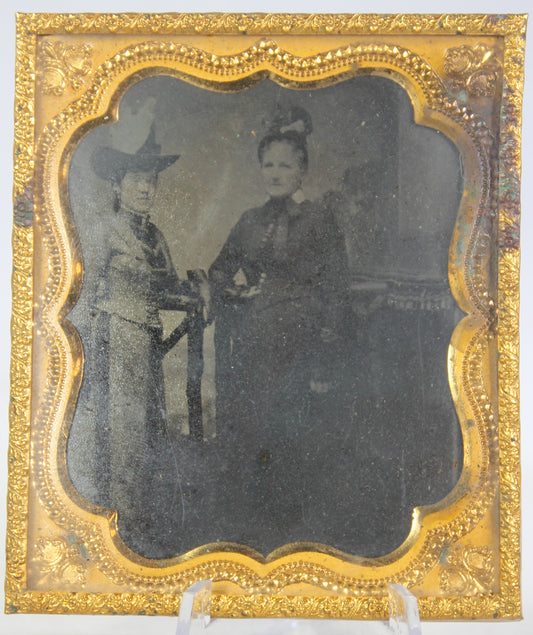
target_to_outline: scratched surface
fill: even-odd
[[[81,297],[69,317],[81,335],[86,358],[85,375],[68,444],[67,466],[74,485],[89,502],[118,508],[120,536],[134,551],[152,558],[172,556],[210,542],[239,542],[266,554],[288,542],[320,542],[360,556],[382,556],[400,545],[410,530],[413,506],[436,503],[452,490],[462,470],[462,440],[448,385],[445,360],[451,333],[460,316],[447,284],[447,254],[463,186],[459,152],[442,133],[414,124],[410,100],[400,85],[380,77],[360,77],[318,90],[287,90],[267,80],[237,93],[214,93],[166,76],[141,80],[127,91],[121,102],[118,123],[89,131],[74,153],[69,172],[69,199],[82,246],[85,274]],[[325,336],[312,310],[301,318],[313,336],[298,341],[293,330],[280,327],[281,316],[293,319],[295,311],[272,307],[281,290],[272,283],[268,314],[235,308],[232,341],[255,328],[255,354],[245,350],[251,382],[235,389],[234,375],[222,377],[216,335],[218,314],[203,332],[202,440],[192,439],[186,385],[191,363],[186,336],[160,360],[139,319],[116,317],[120,311],[103,311],[98,297],[109,282],[108,232],[117,225],[112,184],[94,173],[90,159],[101,145],[133,154],[143,145],[152,124],[163,155],[179,154],[181,158],[160,174],[150,220],[161,232],[179,276],[194,268],[209,271],[245,211],[262,207],[268,201],[257,156],[258,145],[277,103],[302,106],[310,115],[314,130],[306,137],[310,163],[301,187],[313,213],[329,218],[325,233],[337,229],[343,241],[320,240],[328,254],[315,254],[298,232],[289,259],[292,272],[320,266],[322,256],[342,280],[343,291],[328,297],[336,306],[333,332]],[[159,310],[165,337],[186,317],[183,311]],[[143,281],[115,302],[143,308]],[[295,349],[294,362],[283,366],[280,358]],[[255,410],[241,406],[245,402],[267,404]],[[249,242],[264,230],[252,225]]]

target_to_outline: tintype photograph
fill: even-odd
[[[328,547],[345,554],[364,557],[383,557],[402,545],[410,533],[415,508],[439,503],[454,489],[463,467],[463,438],[448,381],[448,348],[453,330],[463,315],[451,293],[448,278],[448,254],[464,186],[461,154],[450,138],[436,129],[415,123],[411,98],[400,84],[378,75],[353,77],[298,91],[265,79],[238,90],[217,92],[168,76],[150,76],[132,84],[120,98],[117,120],[93,127],[78,141],[68,168],[68,199],[83,259],[84,277],[80,295],[67,317],[81,337],[84,359],[83,377],[67,442],[67,473],[83,504],[117,511],[119,539],[134,553],[149,559],[171,558],[212,543],[265,556],[290,543]]]
[[[374,619],[389,617],[389,585],[401,585],[416,597],[422,620],[491,620],[520,618],[520,517],[519,314],[521,126],[526,15],[165,14],[40,14],[17,15],[11,384],[6,559],[6,611],[16,613],[62,613],[178,616],[184,594],[198,583],[209,582],[212,617]]]

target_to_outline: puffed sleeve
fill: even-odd
[[[216,289],[221,289],[232,283],[234,277],[243,264],[242,224],[240,220],[231,231],[229,236],[216,259],[212,264],[209,270],[209,277]]]
[[[212,264],[209,270],[208,275],[211,287],[213,310],[215,313],[225,305],[227,299],[225,290],[233,286],[235,276],[240,269],[244,269],[246,258],[246,228],[248,224],[247,219],[245,214],[232,229],[218,256]]]

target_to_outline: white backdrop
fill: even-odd
[[[164,11],[307,12],[463,12],[526,13],[531,1],[453,0],[434,2],[408,0],[391,2],[381,0],[353,3],[346,0],[274,0],[263,3],[253,0],[174,2],[127,0],[120,2],[111,0],[71,1],[6,1],[0,6],[0,66],[4,97],[1,106],[3,124],[0,128],[0,209],[4,209],[0,237],[0,340],[0,544],[4,545],[5,529],[6,453],[8,438],[9,341],[12,201],[13,92],[14,80],[15,25],[14,15],[15,11],[72,12]],[[480,623],[423,623],[423,635],[443,635],[452,631],[457,635],[522,635],[533,633],[533,429],[531,423],[533,412],[533,357],[530,353],[533,349],[533,184],[533,107],[532,44],[530,40],[526,62],[526,82],[523,137],[522,259],[521,350],[523,524],[522,592],[524,620],[520,622]],[[0,613],[0,633],[22,635],[89,635],[97,632],[101,635],[136,635],[149,631],[157,635],[174,635],[176,628],[176,618],[132,617],[4,615]],[[257,633],[259,624],[246,621],[228,621],[221,627],[224,633]],[[356,624],[345,623],[341,630],[347,634],[361,632]],[[263,622],[260,629],[265,635],[275,623]],[[4,578],[5,562],[0,558],[0,580]],[[293,626],[287,623],[287,632],[297,633]],[[3,606],[3,589],[0,593],[0,611]]]

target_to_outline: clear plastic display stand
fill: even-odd
[[[260,619],[248,620],[210,619],[212,581],[194,583],[183,595],[179,615],[176,635],[259,635],[283,635],[287,634],[300,635],[362,635],[421,635],[421,630],[417,600],[405,587],[394,584],[389,585],[389,598],[390,616],[388,622],[374,621],[319,620],[303,619],[282,619],[270,620]]]

